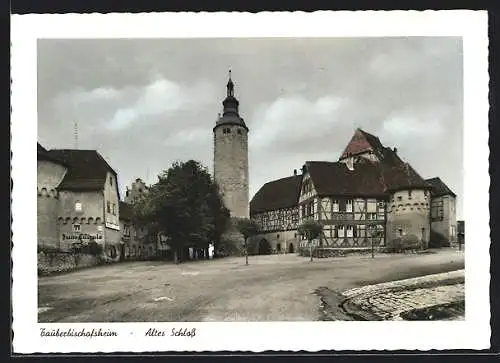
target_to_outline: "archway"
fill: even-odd
[[[294,247],[293,243],[290,243],[289,246],[289,251],[287,252],[291,253],[294,253]]]
[[[271,247],[269,243],[266,239],[261,239],[258,246],[258,254],[261,255],[267,255],[271,254]]]

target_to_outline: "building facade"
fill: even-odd
[[[132,204],[137,202],[148,193],[149,189],[149,188],[146,184],[141,178],[137,178],[132,184],[130,189],[127,185],[124,200],[125,204],[126,203]]]
[[[38,245],[50,247],[63,251],[67,251],[77,244],[84,244],[91,241],[98,243],[102,246],[106,260],[119,260],[121,234],[119,220],[119,192],[117,182],[117,174],[96,150],[81,150],[59,149],[47,150],[38,143],[37,148],[38,229]]]
[[[121,241],[122,245],[120,250],[121,256],[120,260],[148,260],[156,257],[157,253],[157,247],[156,240],[149,235],[147,230],[144,226],[140,226],[134,223],[133,212],[133,205],[125,202],[120,202],[120,228],[122,232]]]
[[[338,160],[334,162],[307,161],[302,168],[300,178],[295,175],[296,180],[300,180],[297,188],[286,188],[287,178],[277,180],[266,184],[257,192],[250,204],[251,217],[259,224],[261,232],[256,238],[260,240],[270,240],[272,247],[277,246],[278,234],[273,239],[271,232],[287,230],[288,236],[297,236],[297,225],[308,219],[314,219],[323,225],[323,233],[314,245],[336,248],[359,248],[410,245],[427,248],[434,231],[449,232],[445,237],[452,241],[452,226],[457,224],[454,208],[448,207],[455,196],[443,182],[439,190],[432,182],[437,177],[426,181],[408,164],[399,157],[397,150],[383,146],[378,138],[358,128]],[[287,195],[274,196],[275,202],[264,201],[262,197],[271,186]],[[444,206],[442,210],[443,217],[437,221],[431,206],[438,204],[441,199]],[[298,222],[292,223],[284,217],[288,210],[296,210]],[[297,241],[299,247],[305,247],[307,241]],[[267,193],[268,199],[273,199],[273,193]],[[289,202],[280,204],[281,199]],[[288,225],[296,227],[287,229]],[[445,185],[446,192],[442,193]]]
[[[456,194],[448,188],[444,182],[440,178],[436,177],[436,178],[427,179],[427,182],[432,186],[431,193],[432,200],[431,207],[431,222],[432,230],[438,238],[445,242],[453,245],[458,243],[458,236],[456,214]]]
[[[302,175],[297,175],[297,171],[293,170],[295,175],[267,183],[260,189],[252,199],[250,206],[251,216],[257,223],[260,229],[259,235],[252,239],[252,249],[250,253],[264,254],[275,253],[294,253],[297,249],[299,241],[297,230],[299,219],[299,208],[297,202],[297,198],[301,183]]]

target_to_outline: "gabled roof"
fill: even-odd
[[[426,181],[431,187],[431,196],[433,197],[437,197],[445,195],[450,195],[456,198],[456,194],[438,177],[434,177],[434,178],[427,179]]]
[[[116,178],[116,173],[100,154],[95,150],[52,149],[48,151],[48,155],[57,159],[61,160],[69,166],[69,168],[58,188],[61,190],[102,190],[106,181],[107,171],[113,173]]]
[[[374,163],[369,163],[355,164],[354,169],[350,171],[346,164],[341,162],[307,161],[306,168],[313,182],[316,191],[319,196],[349,196],[370,197],[383,196],[385,193],[385,187],[382,180],[379,167]]]
[[[122,220],[127,221],[131,221],[133,216],[133,207],[131,204],[121,201],[119,203],[119,219]]]
[[[353,170],[349,170],[347,166],[344,162],[324,162],[312,161],[306,162],[306,168],[310,175],[317,193],[321,196],[350,196],[369,197],[384,196],[388,192],[404,189],[420,188],[427,189],[431,189],[427,183],[408,163],[404,163],[390,148],[383,148],[383,153],[385,157],[379,162],[372,162],[366,161],[354,164]]]
[[[264,184],[254,196],[250,203],[250,213],[251,215],[262,212],[292,207],[297,206],[300,190],[302,178],[302,175],[294,175],[296,176],[287,177],[272,181]]]
[[[354,155],[371,150],[378,155],[384,148],[379,139],[379,138],[373,135],[358,128],[355,132],[345,149],[340,158],[341,160],[349,155]]]

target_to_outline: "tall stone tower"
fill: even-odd
[[[231,76],[231,71],[229,71],[229,79],[227,85],[227,95],[223,103],[223,114],[220,115],[213,130],[214,138],[214,178],[220,187],[225,205],[230,211],[232,218],[249,218],[249,212],[248,139],[248,134],[249,130],[244,121],[240,116],[238,110],[239,102],[234,95],[234,86]]]

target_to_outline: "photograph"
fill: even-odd
[[[404,11],[230,12],[107,14],[29,14],[12,17],[11,153],[12,157],[12,347],[19,354],[171,354],[303,353],[419,350],[486,349],[490,346],[490,272],[488,43],[487,12],[465,11]]]
[[[461,320],[465,314],[463,188],[463,81],[462,40],[457,37],[350,38],[104,39],[38,39],[38,141],[37,146],[38,322],[305,321],[340,320]]]

